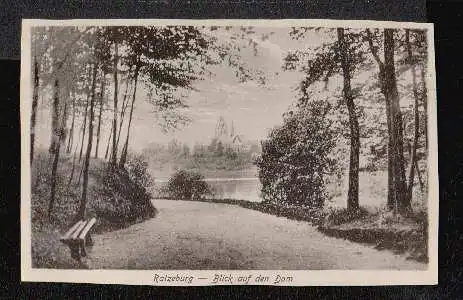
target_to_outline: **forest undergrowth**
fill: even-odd
[[[37,154],[32,167],[31,182],[32,189],[31,198],[32,261],[33,267],[46,268],[66,267],[73,268],[83,266],[70,258],[68,247],[61,243],[59,239],[77,220],[77,211],[79,206],[81,194],[81,185],[79,180],[81,165],[77,160],[73,171],[72,164],[73,160],[72,156],[63,156],[60,160],[57,177],[57,183],[56,200],[51,217],[48,216],[48,210],[50,194],[50,178],[48,155],[44,150]],[[100,159],[92,159],[90,164],[88,188],[89,194],[85,218],[96,217],[97,221],[91,233],[100,233],[120,229],[153,217],[158,213],[151,203],[151,195],[145,187],[133,177],[134,172],[126,169],[110,169],[106,163]]]

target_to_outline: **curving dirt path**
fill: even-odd
[[[89,267],[111,269],[266,269],[309,270],[332,269],[426,269],[426,264],[411,261],[387,251],[379,251],[370,247],[340,239],[325,236],[307,223],[290,220],[231,205],[211,203],[164,200],[153,200],[154,205],[159,211],[158,215],[152,219],[125,229],[94,236],[95,245],[89,249]]]

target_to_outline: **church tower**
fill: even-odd
[[[228,134],[227,126],[223,117],[221,116],[218,121],[216,125],[215,132],[215,137],[219,138],[219,137],[223,136],[227,136]]]
[[[233,120],[232,120],[230,132],[230,137],[233,138],[235,134],[234,128],[234,124]]]

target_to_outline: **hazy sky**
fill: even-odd
[[[289,49],[305,49],[321,43],[319,35],[312,33],[300,41],[293,40],[289,35],[291,28],[256,28],[257,35],[273,32],[267,40],[259,42],[257,57],[250,48],[241,51],[243,60],[249,65],[265,72],[267,83],[263,86],[251,81],[241,83],[235,78],[233,70],[224,64],[212,68],[214,76],[194,83],[195,91],[188,91],[186,101],[189,107],[183,112],[192,120],[188,125],[174,132],[165,134],[159,127],[156,121],[151,104],[146,101],[146,95],[141,85],[136,102],[132,127],[130,145],[133,150],[141,150],[151,142],[166,143],[174,137],[183,142],[191,144],[197,142],[208,143],[213,135],[217,121],[222,115],[228,123],[234,122],[235,132],[243,135],[245,139],[258,140],[265,138],[270,128],[281,123],[282,115],[294,101],[296,95],[295,88],[301,79],[301,74],[294,72],[286,72],[282,70],[283,59]],[[44,146],[48,146],[50,135],[50,115],[49,106],[39,112],[37,144]],[[102,148],[106,147],[109,130],[111,124],[107,121],[104,125],[102,139]],[[227,33],[220,33],[219,39],[228,39]]]
[[[259,43],[257,57],[253,54],[251,49],[241,50],[243,60],[252,66],[265,72],[268,82],[264,85],[260,85],[253,81],[239,83],[230,67],[222,65],[213,68],[214,77],[197,82],[193,85],[198,91],[190,91],[186,103],[190,106],[185,112],[192,120],[190,124],[170,134],[163,134],[153,120],[150,103],[139,101],[136,110],[137,120],[134,127],[134,132],[140,133],[132,140],[133,147],[154,142],[167,142],[174,137],[181,141],[191,144],[195,142],[209,142],[214,133],[215,126],[219,118],[223,116],[228,124],[234,122],[235,133],[243,134],[246,139],[259,140],[266,137],[268,130],[281,122],[281,115],[294,101],[296,94],[294,90],[300,80],[301,75],[294,72],[282,72],[283,59],[289,49],[304,48],[309,43],[313,45],[319,40],[314,37],[307,38],[303,41],[294,41],[289,36],[290,28],[270,28],[255,30],[259,33],[267,33],[274,32],[268,40]]]

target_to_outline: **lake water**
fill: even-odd
[[[226,199],[246,200],[250,201],[259,202],[262,200],[259,196],[260,192],[260,181],[256,178],[216,178],[212,179],[205,179],[211,187],[214,194],[214,198]]]
[[[259,197],[261,186],[259,179],[254,177],[250,177],[248,178],[206,178],[205,180],[210,186],[213,192],[213,198],[221,199],[225,199],[246,200],[248,201],[259,202],[263,200]],[[161,184],[165,183],[169,180],[166,178],[160,178],[155,181]]]

